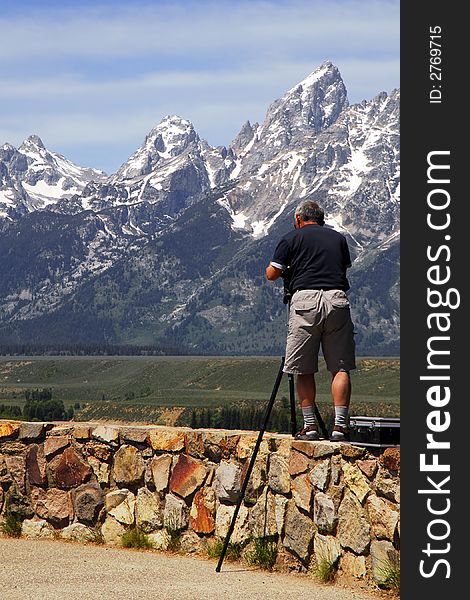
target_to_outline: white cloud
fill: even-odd
[[[199,134],[213,144],[228,144],[246,119],[262,121],[268,105],[327,59],[331,59],[340,69],[352,102],[369,99],[382,90],[388,91],[399,85],[399,64],[398,2],[370,0],[312,0],[231,2],[217,1],[153,3],[84,7],[79,0],[68,8],[0,18],[0,101],[0,143],[7,140],[16,145],[32,133],[38,133],[48,145],[60,152],[79,150],[80,157],[88,143],[91,157],[101,155],[108,143],[108,150],[98,167],[113,170],[141,143],[146,133],[166,114],[179,114],[193,122]]]
[[[187,7],[183,1],[166,4],[150,4],[118,6],[111,12],[102,9],[84,8],[77,4],[77,9],[68,9],[52,15],[45,12],[19,18],[0,18],[0,60],[7,61],[33,57],[37,60],[46,57],[60,62],[64,58],[98,59],[155,55],[188,56],[195,52],[203,55],[224,51],[228,53],[251,54],[253,49],[273,55],[288,49],[294,50],[304,43],[319,47],[330,46],[332,42],[350,52],[376,44],[387,51],[397,40],[397,3],[368,0],[319,2],[305,0],[286,3],[255,1],[248,3],[200,2]]]

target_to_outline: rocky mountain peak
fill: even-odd
[[[274,102],[268,110],[266,120],[262,128],[265,132],[273,129],[282,135],[288,142],[294,136],[309,131],[313,133],[317,133],[325,129],[335,122],[341,112],[348,104],[346,89],[338,68],[329,61],[326,61],[298,84],[289,90],[281,99]]]
[[[147,137],[146,141],[152,143],[152,142],[162,158],[168,158],[176,156],[186,149],[189,144],[199,139],[191,122],[176,115],[167,115],[150,133]]]
[[[152,129],[146,137],[142,145],[120,168],[115,175],[114,180],[131,179],[149,174],[161,160],[170,159],[180,155],[192,143],[200,140],[191,122],[176,115],[166,115],[157,126]]]
[[[38,135],[33,134],[26,138],[23,142],[19,148],[19,151],[34,150],[45,150],[44,143]]]

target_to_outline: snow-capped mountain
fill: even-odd
[[[61,155],[46,149],[41,139],[35,135],[30,135],[17,150],[11,144],[5,143],[0,149],[0,218],[12,218],[15,214],[20,216],[32,211],[46,209],[59,202],[81,193],[88,182],[93,180],[104,181],[107,174],[95,169],[79,167]]]
[[[246,122],[228,147],[214,147],[199,137],[189,120],[169,115],[150,131],[140,148],[110,177],[96,170],[80,168],[56,153],[46,150],[37,135],[29,137],[18,150],[6,143],[0,151],[0,255],[5,275],[0,287],[0,333],[6,340],[44,339],[92,341],[151,343],[173,338],[184,348],[204,352],[271,352],[281,347],[283,338],[283,307],[279,300],[279,289],[265,283],[262,275],[278,237],[291,227],[293,211],[302,199],[316,199],[325,207],[327,224],[346,234],[355,262],[350,278],[360,347],[369,352],[396,352],[398,336],[399,184],[399,92],[381,93],[374,98],[351,106],[339,70],[327,61],[268,108],[263,124]]]

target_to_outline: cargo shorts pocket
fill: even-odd
[[[345,292],[340,290],[334,292],[330,299],[331,305],[335,308],[348,308],[350,305],[349,300]]]
[[[296,302],[294,307],[294,320],[298,326],[310,326],[318,324],[320,318],[319,303],[319,299],[300,300]]]

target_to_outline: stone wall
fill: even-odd
[[[24,536],[61,538],[82,541],[103,537],[106,544],[118,544],[127,528],[137,525],[147,532],[156,549],[167,549],[169,529],[181,531],[181,551],[206,553],[208,543],[217,538],[224,538],[233,514],[239,491],[257,436],[255,432],[177,428],[106,425],[95,423],[26,423],[0,420],[0,515],[9,510],[23,518],[22,532]],[[311,570],[319,558],[326,557],[338,565],[338,577],[371,585],[382,578],[384,565],[397,558],[399,546],[399,448],[371,451],[345,443],[295,441],[290,436],[265,433],[231,541],[242,543],[259,536],[275,536],[279,549],[276,570]]]

